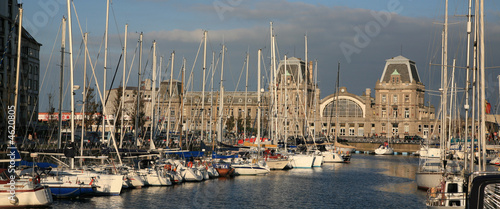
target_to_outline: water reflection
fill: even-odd
[[[414,177],[418,161],[414,158],[403,156],[388,156],[354,155],[350,164],[336,163],[327,163],[318,168],[271,171],[268,175],[258,176],[239,176],[231,178],[221,178],[200,182],[189,182],[168,187],[147,187],[142,189],[124,190],[120,196],[104,197],[96,197],[80,200],[70,200],[56,201],[53,208],[208,208],[425,208],[425,193],[416,189]]]

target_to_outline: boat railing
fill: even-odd
[[[453,201],[458,201],[465,200],[467,196],[467,192],[452,192],[454,193],[446,192],[442,192],[438,189],[437,189],[432,188],[427,191],[427,200],[426,202],[427,206],[450,206],[454,204]],[[448,201],[448,205],[446,205],[447,203]],[[462,203],[457,203],[460,204]]]

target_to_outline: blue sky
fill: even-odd
[[[223,40],[228,49],[225,66],[225,85],[227,90],[234,90],[242,67],[247,49],[250,53],[251,81],[256,79],[256,55],[258,49],[263,49],[266,67],[269,70],[269,22],[273,21],[280,57],[286,55],[304,58],[304,34],[308,33],[309,49],[309,60],[318,60],[318,75],[322,98],[334,92],[337,62],[341,62],[341,86],[345,86],[349,92],[360,95],[368,88],[373,89],[377,80],[381,75],[386,59],[402,54],[416,62],[421,78],[427,89],[439,89],[439,70],[429,67],[429,63],[439,63],[441,34],[444,11],[444,1],[428,0],[361,0],[355,1],[331,0],[298,1],[292,0],[267,0],[245,1],[241,0],[185,1],[163,0],[112,0],[109,25],[109,68],[107,77],[111,79],[122,49],[124,25],[129,23],[128,60],[130,64],[136,46],[139,32],[144,32],[144,60],[147,58],[152,41],[156,39],[158,46],[158,56],[165,56],[164,69],[172,51],[176,50],[175,75],[180,70],[182,57],[186,58],[189,71],[193,67],[196,54],[203,34],[202,30],[209,30],[209,64],[212,52],[219,54]],[[41,80],[46,76],[40,96],[40,112],[46,111],[48,107],[47,93],[57,94],[58,82],[48,78],[57,78],[59,74],[59,63],[60,35],[57,34],[62,16],[67,16],[66,0],[47,0],[45,1],[23,1],[25,10],[24,25],[43,46],[41,52]],[[89,48],[91,55],[95,61],[104,35],[106,0],[78,0],[74,2],[83,32],[89,32]],[[457,58],[457,65],[465,66],[464,56],[465,18],[455,15],[465,15],[467,0],[450,1],[450,22],[454,23],[450,28],[450,64],[453,57]],[[500,62],[493,58],[499,51],[500,39],[496,34],[500,33],[499,18],[499,3],[491,0],[487,0],[487,53],[487,66],[500,66]],[[78,57],[81,41],[81,35],[76,18],[73,16],[74,53],[76,61],[76,78],[82,78],[82,57]],[[361,47],[356,45],[355,39],[359,31],[371,26],[373,30],[367,42]],[[490,79],[489,97],[498,98],[496,76],[499,71],[492,69]],[[193,70],[195,82],[201,80],[201,54]],[[103,68],[103,48],[95,69],[101,74]],[[357,52],[348,55],[343,51],[341,46],[352,46]],[[376,18],[381,16],[390,10],[390,20]],[[192,86],[196,91],[201,89],[201,81]],[[135,77],[127,85],[132,86],[138,85]],[[465,80],[463,73],[457,72],[459,80]],[[137,66],[132,66],[132,76],[136,75]],[[251,83],[248,88],[256,90],[256,83]],[[121,65],[117,77],[121,78]],[[65,108],[69,109],[69,102],[65,102]],[[148,66],[146,77],[151,74]],[[438,98],[431,98],[434,105]],[[244,89],[241,83],[237,89]],[[81,85],[81,81],[77,79],[76,83]],[[52,60],[48,61],[52,51]],[[117,88],[118,82],[112,88]]]

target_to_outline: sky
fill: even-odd
[[[186,60],[186,71],[193,74],[190,90],[200,91],[202,87],[202,48],[197,57],[204,30],[208,30],[207,53],[207,66],[212,63],[212,52],[219,59],[223,43],[227,48],[224,66],[224,86],[227,91],[244,90],[244,75],[239,79],[248,51],[250,72],[248,89],[256,91],[257,51],[263,49],[263,69],[270,70],[270,22],[273,22],[273,30],[277,43],[277,55],[282,59],[285,55],[305,59],[305,34],[308,41],[308,60],[318,62],[318,84],[323,98],[335,92],[337,72],[337,63],[340,62],[340,86],[346,86],[348,92],[360,95],[368,88],[373,89],[383,70],[386,59],[402,55],[416,62],[421,80],[429,91],[439,89],[441,49],[441,35],[444,19],[444,1],[428,0],[359,0],[355,1],[327,0],[298,1],[294,0],[214,0],[208,1],[194,0],[186,1],[164,0],[111,0],[109,19],[107,90],[118,64],[117,78],[111,88],[119,87],[122,78],[123,64],[118,61],[123,48],[125,24],[128,24],[127,53],[127,73],[131,74],[127,86],[137,86],[138,39],[139,33],[143,32],[143,68],[145,78],[151,78],[151,55],[152,42],[156,40],[158,57],[164,57],[161,67],[163,80],[169,79],[171,53],[175,51],[174,78],[178,80],[183,56]],[[42,46],[40,53],[40,113],[49,109],[48,94],[54,94],[56,102],[58,97],[60,62],[60,26],[62,17],[67,15],[66,0],[45,0],[41,1],[22,1],[24,10],[23,25]],[[106,0],[74,0],[72,5],[73,51],[75,66],[75,84],[83,86],[83,73],[82,32],[89,32],[89,51],[101,88],[103,81],[104,38],[106,11]],[[486,0],[486,66],[492,67],[487,72],[487,96],[494,108],[498,106],[498,70],[494,66],[500,66],[500,60],[494,58],[499,54],[500,42],[500,3],[492,0]],[[466,27],[467,0],[453,0],[449,6],[449,66],[455,57],[457,66],[466,67],[465,55]],[[465,70],[457,67],[456,78],[460,89],[465,79]],[[214,89],[219,89],[220,77],[220,62],[214,78]],[[429,94],[425,101],[435,105],[439,105],[439,97]],[[69,93],[64,95],[64,109],[69,111]],[[65,90],[69,85],[69,71],[66,72]],[[76,92],[75,100],[81,100],[81,89]],[[66,55],[65,68],[69,69],[69,61]],[[269,83],[266,76],[262,83]],[[92,72],[88,66],[88,73]]]

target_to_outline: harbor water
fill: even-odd
[[[139,189],[122,190],[122,195],[86,198],[71,200],[55,200],[51,208],[178,208],[385,208],[425,208],[426,191],[417,190],[415,179],[415,174],[418,164],[418,157],[408,156],[382,156],[358,154],[353,156],[350,164],[338,164],[326,163],[322,167],[307,169],[294,169],[282,171],[271,171],[269,175],[259,176],[239,176],[231,178],[221,178],[195,183],[187,183],[166,187],[147,187]]]

